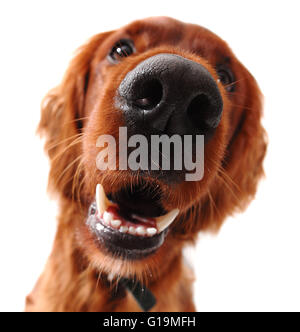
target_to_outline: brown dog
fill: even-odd
[[[265,133],[261,124],[262,108],[261,95],[255,79],[236,58],[225,42],[211,32],[201,27],[162,17],[137,21],[118,30],[98,34],[79,50],[69,67],[62,83],[48,94],[43,103],[39,132],[46,137],[46,149],[51,162],[49,181],[51,191],[58,194],[60,209],[58,228],[52,252],[45,269],[31,294],[27,298],[26,311],[137,311],[141,310],[166,311],[195,311],[191,289],[193,278],[191,272],[183,262],[182,249],[186,245],[194,242],[199,231],[218,230],[224,219],[233,212],[243,210],[255,194],[258,181],[263,173],[262,164],[266,149]],[[126,127],[130,135],[143,134],[149,137],[154,134],[204,135],[204,175],[201,181],[184,181],[183,172],[173,168],[168,171],[102,170],[97,169],[96,160],[100,149],[96,145],[99,135],[110,134],[119,142],[119,127]],[[145,296],[137,294],[143,287]]]

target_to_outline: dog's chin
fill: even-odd
[[[90,206],[87,219],[87,226],[93,237],[97,246],[101,252],[115,259],[128,260],[134,261],[142,259],[154,254],[163,244],[168,234],[169,227],[179,213],[179,209],[174,209],[170,211],[165,211],[160,202],[161,198],[160,193],[157,189],[145,184],[126,187],[115,193],[106,194],[102,185],[98,184],[96,188],[96,195],[95,200]]]

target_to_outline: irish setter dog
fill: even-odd
[[[194,311],[192,286],[193,274],[183,258],[183,247],[194,243],[200,231],[217,231],[226,217],[244,209],[255,194],[258,182],[263,174],[263,161],[266,149],[265,131],[261,124],[262,110],[262,96],[254,78],[239,61],[225,42],[207,29],[193,24],[187,24],[164,16],[136,21],[118,30],[97,34],[78,50],[67,71],[61,84],[50,92],[43,101],[39,131],[46,139],[45,147],[50,159],[49,189],[59,199],[58,227],[52,251],[45,268],[35,287],[26,300],[26,311]],[[173,167],[163,171],[160,161],[157,170],[117,168],[99,169],[96,162],[100,150],[97,141],[102,134],[115,138],[117,149],[123,141],[118,130],[122,127],[127,129],[128,137],[139,133],[147,138],[153,135],[204,136],[204,152],[203,177],[195,181],[187,181],[183,171]],[[195,141],[191,142],[192,153],[195,158]],[[128,147],[128,153],[135,150]]]

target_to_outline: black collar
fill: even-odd
[[[145,312],[147,312],[152,309],[156,302],[155,296],[153,294],[149,289],[136,280],[121,278],[120,282],[133,296],[142,310]]]

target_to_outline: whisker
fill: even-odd
[[[220,179],[227,188],[228,190],[237,201],[239,201],[239,199],[235,192],[234,191],[225,179],[225,178],[222,177],[220,172],[219,174],[218,172],[217,176],[219,180]]]
[[[56,181],[56,184],[58,184],[63,175],[67,172],[68,169],[70,169],[70,167],[76,163],[81,157],[82,159],[82,155],[80,153],[80,155],[67,165],[61,173]]]
[[[77,122],[88,119],[89,118],[87,115],[86,117],[82,117],[78,118],[75,119],[64,123],[64,125],[70,124],[76,122]]]
[[[82,171],[84,162],[84,160],[82,157],[77,167],[73,178],[72,187],[72,200],[76,200],[75,199],[77,196],[77,200],[80,206],[80,210],[82,208],[81,203],[81,199],[80,192],[86,176],[84,175],[82,180],[79,183],[80,178],[80,175],[82,175]],[[77,192],[76,190],[77,187]],[[76,193],[76,197],[75,195]],[[79,187],[78,185],[79,184]]]
[[[208,190],[208,194],[210,207],[211,212],[213,210],[215,210],[218,215],[219,213],[219,211],[214,200],[210,190]],[[212,205],[213,207],[213,208],[211,207]]]
[[[238,185],[230,176],[225,170],[222,166],[219,166],[218,173],[219,171],[220,175],[224,176],[226,179],[227,180],[234,186],[237,191],[240,191],[240,189]]]
[[[48,151],[68,141],[72,139],[77,138],[84,135],[82,134],[84,133],[78,133],[78,134],[71,136],[59,141],[58,143],[52,144],[47,146],[47,151]]]
[[[220,165],[215,161],[212,159],[213,160],[209,160],[216,165],[218,169],[217,168],[217,173],[216,175],[221,182],[225,185],[228,190],[237,201],[239,201],[239,199],[236,193],[236,192],[239,193],[241,192],[240,188],[237,183],[233,180],[226,170],[224,169],[222,165]]]
[[[79,137],[66,146],[63,150],[57,153],[52,159],[52,161],[56,160],[58,158],[62,155],[66,153],[66,151],[75,145],[80,144],[78,143],[82,143],[82,136]]]
[[[241,82],[247,79],[248,78],[242,78],[240,79],[235,81],[228,84],[224,85],[225,88],[230,87],[233,85],[237,85],[236,84]]]

